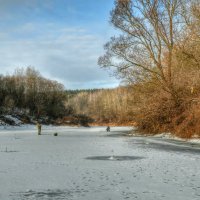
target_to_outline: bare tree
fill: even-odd
[[[115,7],[111,13],[111,23],[118,29],[122,31],[122,35],[118,37],[112,37],[110,41],[105,46],[106,54],[99,58],[99,64],[103,67],[114,67],[116,70],[116,74],[126,78],[130,78],[132,80],[143,79],[153,79],[166,91],[170,93],[176,104],[179,100],[173,81],[173,71],[172,67],[173,57],[173,53],[176,42],[181,39],[183,30],[185,28],[186,24],[184,16],[185,8],[184,10],[185,0],[115,0]]]

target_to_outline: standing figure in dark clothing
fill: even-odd
[[[37,123],[38,135],[41,135],[41,129],[42,127],[40,123],[38,121]]]
[[[109,125],[106,129],[107,132],[110,132],[110,127]]]

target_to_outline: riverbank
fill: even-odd
[[[191,143],[195,143],[200,144],[200,139],[199,137],[194,135],[192,138],[181,138],[174,135],[170,133],[153,134],[144,134],[139,132],[135,129],[133,127],[133,130],[125,134],[125,136],[134,137],[150,137],[155,138],[166,139],[170,140],[179,141]]]

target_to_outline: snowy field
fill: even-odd
[[[119,135],[131,129],[127,127],[112,128],[109,137],[105,131],[105,127],[84,128],[68,127],[45,127],[41,136],[38,136],[34,126],[14,127],[0,128],[0,200],[103,200],[120,200],[125,199],[136,200],[200,200],[200,146],[183,142],[160,138],[125,137]],[[57,137],[52,136],[55,132],[59,133]]]

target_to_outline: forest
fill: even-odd
[[[78,93],[76,97],[70,99],[69,104],[75,105],[77,112],[82,112],[94,117],[98,121],[122,123],[133,122],[142,133],[154,134],[164,132],[170,132],[180,137],[188,138],[196,136],[200,137],[200,5],[198,0],[139,0],[115,0],[115,6],[111,12],[110,22],[121,34],[118,36],[113,36],[108,43],[104,45],[105,54],[99,58],[98,62],[101,67],[110,70],[116,77],[121,78],[126,85],[112,90],[102,90],[92,94],[89,92]]]
[[[170,132],[180,137],[187,138],[200,136],[200,7],[199,0],[133,0],[115,0],[115,5],[110,15],[110,22],[121,34],[118,36],[114,36],[104,45],[104,55],[100,56],[98,62],[99,66],[111,72],[115,76],[121,79],[123,84],[117,88],[111,89],[65,90],[63,85],[55,81],[49,80],[41,76],[39,72],[30,67],[26,69],[17,69],[13,75],[3,76],[0,77],[0,113],[14,113],[19,111],[23,113],[28,113],[36,118],[43,116],[54,119],[60,119],[62,124],[68,121],[82,121],[84,125],[89,123],[100,125],[104,124],[119,125],[135,125],[141,133],[154,134],[164,132]]]
[[[101,125],[105,124],[120,125],[134,125],[133,113],[133,109],[134,109],[132,100],[133,92],[132,88],[129,86],[122,86],[124,87],[119,87],[115,89],[107,89],[80,91],[76,95],[69,98],[66,105],[68,109],[70,108],[76,113],[77,113],[91,117],[94,121],[94,124]]]
[[[28,116],[32,116],[36,120],[42,117],[47,117],[52,119],[64,116],[66,113],[64,102],[66,98],[64,91],[64,86],[56,81],[49,80],[41,76],[41,75],[38,71],[31,67],[27,67],[26,69],[22,68],[16,69],[12,75],[0,76],[0,111],[1,115],[6,114],[17,115],[23,117],[25,122],[30,120]]]

